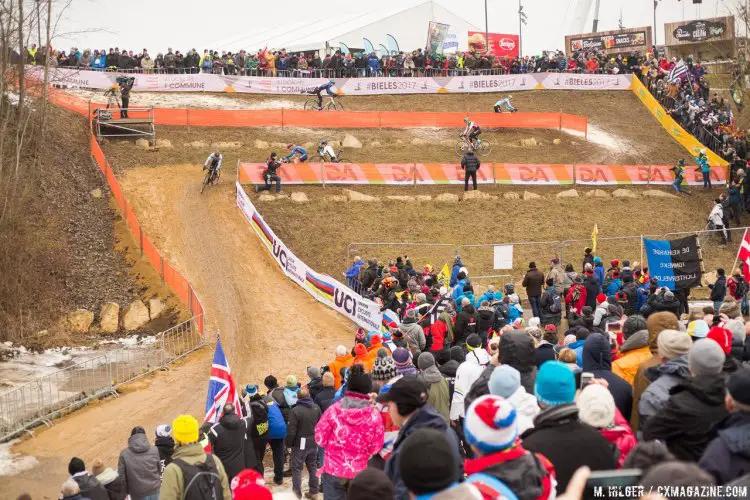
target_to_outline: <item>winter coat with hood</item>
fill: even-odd
[[[489,335],[489,331],[492,329],[494,322],[494,309],[489,306],[479,307],[477,312],[478,316],[477,328],[477,332],[483,340],[483,345],[486,346],[486,342]]]
[[[315,396],[314,401],[316,405],[318,405],[323,413],[334,403],[335,397],[335,389],[331,386],[324,386],[320,392]]]
[[[449,420],[450,408],[451,403],[448,383],[434,364],[423,371],[420,376],[424,381],[428,388],[428,404],[432,405],[447,421]]]
[[[159,453],[160,475],[163,475],[164,470],[169,463],[171,463],[175,445],[174,439],[170,436],[157,436],[154,443]]]
[[[337,477],[351,479],[367,467],[368,459],[382,449],[384,442],[384,426],[382,417],[376,407],[370,404],[369,396],[348,391],[342,399],[332,405],[323,415],[315,427],[315,440],[318,445],[326,449],[326,457],[321,472]]]
[[[533,420],[540,412],[538,401],[534,395],[527,392],[522,385],[510,397],[506,398],[514,407],[517,411],[518,425],[518,434],[521,435],[534,426]]]
[[[677,460],[690,461],[698,461],[711,440],[711,428],[728,415],[725,405],[725,386],[724,375],[704,375],[681,382],[670,390],[670,398],[660,412],[649,418],[643,427],[643,439],[648,440],[657,439],[665,443]]]
[[[491,360],[488,353],[482,347],[468,352],[466,359],[459,367],[456,373],[456,377],[450,411],[450,420],[454,422],[465,415],[464,400],[469,391]]]
[[[289,423],[287,428],[286,445],[289,448],[300,448],[302,439],[311,440],[315,434],[315,428],[322,415],[322,410],[313,401],[311,397],[299,398],[297,403],[290,413]]]
[[[724,300],[727,292],[726,277],[724,276],[719,276],[717,280],[711,287],[710,300],[714,302]]]
[[[450,287],[454,287],[458,281],[457,277],[459,273],[461,268],[464,267],[460,257],[456,257],[456,259],[453,265],[451,270],[451,274],[449,284]]]
[[[408,342],[421,352],[425,350],[426,344],[426,339],[423,328],[418,324],[416,318],[412,318],[406,317],[399,327],[400,331],[403,333],[405,338],[407,338]]]
[[[679,383],[686,381],[691,377],[688,366],[687,354],[667,361],[660,365],[654,366],[646,370],[645,375],[651,382],[641,396],[639,401],[637,410],[639,414],[639,425],[643,425],[650,417],[659,413],[668,401],[671,389]]]
[[[750,473],[750,412],[735,412],[717,426],[718,436],[712,440],[704,452],[698,464],[702,468],[713,475],[718,485],[726,484],[738,478]]]
[[[415,431],[419,429],[429,428],[443,432],[450,442],[457,471],[457,477],[463,477],[463,463],[459,449],[459,441],[454,431],[431,405],[426,404],[412,414],[400,430],[396,439],[393,452],[386,462],[384,471],[394,485],[394,500],[410,500],[410,495],[401,478],[400,467],[400,447],[404,440]]]
[[[245,448],[251,449],[251,417],[240,418],[237,414],[229,414],[221,417],[218,423],[214,424],[208,432],[208,437],[212,445],[213,454],[221,459],[230,482],[240,472],[246,468],[246,457]]]
[[[586,301],[585,305],[591,307],[593,312],[596,308],[596,297],[600,292],[601,288],[600,283],[596,275],[592,274],[593,275],[586,275],[583,279],[583,284],[586,289]]]
[[[536,351],[532,337],[524,331],[520,330],[514,330],[505,333],[500,339],[499,350],[499,360],[501,364],[507,365],[511,366],[520,372],[521,384],[529,394],[533,394],[537,371],[536,364]]]
[[[86,471],[72,476],[79,486],[81,494],[84,498],[88,498],[90,500],[109,500],[109,494],[103,485],[92,475]]]
[[[602,334],[597,333],[593,333],[585,340],[582,357],[582,368],[583,372],[589,372],[593,373],[595,378],[601,378],[607,381],[609,390],[615,401],[616,406],[620,412],[626,419],[630,418],[632,407],[632,388],[626,381],[612,372],[611,367],[611,354],[609,342]]]
[[[156,447],[150,444],[145,434],[137,433],[128,438],[128,447],[120,453],[118,465],[118,475],[124,479],[126,490],[130,496],[134,500],[157,493],[161,484],[161,475],[159,451]]]
[[[469,303],[462,311],[457,314],[455,326],[455,345],[462,345],[466,342],[466,338],[472,333],[476,333],[477,327],[477,315],[473,306]]]
[[[621,355],[617,360],[612,363],[612,372],[619,376],[632,386],[639,365],[652,357],[649,345],[648,330],[642,330],[634,333],[629,337],[625,341],[619,349]]]
[[[617,468],[616,452],[613,446],[594,428],[581,422],[578,417],[578,408],[574,403],[564,405],[550,406],[542,410],[534,420],[534,427],[522,435],[522,443],[527,450],[540,453],[549,459],[554,466],[557,482],[557,491],[564,491],[574,472],[581,466],[585,465],[594,470],[609,470]]]
[[[557,359],[554,345],[544,340],[542,340],[536,348],[535,351],[535,363],[538,369],[543,363],[551,360],[553,361]]]
[[[342,382],[340,374],[340,370],[345,367],[348,368],[353,364],[353,356],[348,353],[342,356],[336,356],[335,360],[328,364],[329,369],[334,377],[334,388],[337,389],[341,387]]]

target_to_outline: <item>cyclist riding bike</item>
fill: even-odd
[[[324,160],[328,159],[328,162],[334,163],[338,163],[338,159],[336,155],[332,146],[328,144],[327,140],[321,140],[318,149],[318,153]]]
[[[219,177],[221,165],[222,165],[223,158],[219,150],[218,150],[213,153],[211,153],[204,164],[203,170],[210,168],[212,172],[211,179],[211,184]]]
[[[510,95],[504,99],[501,99],[496,102],[494,106],[495,113],[503,113],[503,108],[508,112],[512,113],[517,111],[517,109],[513,107],[511,103],[512,95]]]
[[[328,96],[335,96],[335,93],[331,89],[335,84],[335,80],[329,80],[328,82],[321,85],[315,88],[314,90],[310,91],[310,94],[315,94],[317,98],[317,104],[318,110],[322,110],[322,102],[323,98],[321,94],[325,90]]]
[[[304,162],[308,159],[308,155],[306,150],[299,146],[292,144],[288,144],[286,149],[291,151],[287,156],[283,157],[282,161],[287,162],[291,162],[294,158],[297,154],[299,162]]]
[[[481,133],[481,129],[476,123],[472,121],[467,117],[463,119],[466,126],[465,130],[460,136],[467,138],[470,143],[473,147],[476,147],[479,141],[478,137]]]

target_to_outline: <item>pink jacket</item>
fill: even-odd
[[[345,397],[328,408],[316,426],[315,437],[317,444],[325,449],[324,464],[320,472],[343,478],[351,479],[367,467],[367,463],[370,457],[382,449],[384,442],[384,427],[382,418],[376,407],[370,405],[369,396],[346,391]]]
[[[616,446],[620,452],[618,463],[618,468],[621,468],[625,460],[637,443],[637,440],[627,421],[623,417],[620,412],[616,408],[614,427],[601,429],[600,432],[608,441]]]

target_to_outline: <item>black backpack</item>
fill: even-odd
[[[496,301],[491,304],[493,308],[495,313],[494,319],[493,330],[497,332],[504,326],[507,324],[507,320],[509,315],[509,306],[501,301]]]
[[[212,455],[207,454],[205,462],[192,465],[188,464],[181,459],[176,459],[172,461],[183,471],[183,500],[223,500],[223,492],[220,477],[218,473],[218,469]]]
[[[470,388],[464,399],[464,408],[468,409],[472,402],[478,398],[484,395],[490,394],[488,383],[495,366],[491,364],[486,366],[480,375]]]

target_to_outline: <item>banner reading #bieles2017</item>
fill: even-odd
[[[417,77],[337,78],[334,90],[343,95],[437,94],[442,93],[476,93],[533,90],[542,88],[568,90],[629,90],[631,83],[632,75],[595,75],[548,73],[536,74]],[[133,91],[164,92],[212,92],[297,95],[305,92],[329,80],[321,78],[296,78],[233,76],[206,74],[134,74],[135,80]],[[119,73],[61,68],[52,68],[50,72],[50,84],[78,88],[107,89],[114,85]],[[41,68],[29,66],[26,73],[31,77],[42,79]]]

